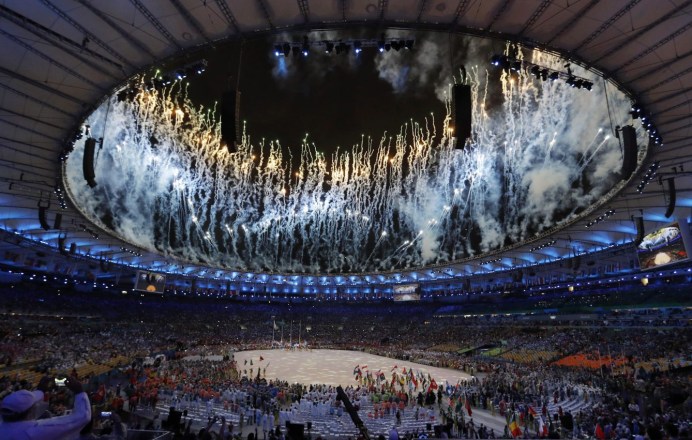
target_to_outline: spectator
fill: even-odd
[[[0,413],[4,421],[0,426],[0,437],[4,440],[52,440],[69,439],[77,437],[81,429],[91,420],[91,411],[90,404],[87,394],[83,391],[81,383],[75,377],[71,377],[66,380],[65,386],[74,394],[74,407],[72,412],[68,415],[56,417],[38,419],[42,412],[41,408],[44,398],[44,393],[48,388],[50,381],[46,378],[42,379],[37,390],[33,392],[26,390],[19,390],[4,398],[0,407]]]

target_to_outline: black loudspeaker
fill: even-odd
[[[470,85],[460,84],[456,84],[452,87],[454,126],[454,136],[456,140],[455,148],[459,149],[463,148],[467,139],[471,137],[472,115],[471,89]]]
[[[304,438],[305,424],[293,423],[288,422],[287,427],[287,433],[286,438],[289,440],[303,440]]]
[[[94,158],[96,143],[96,139],[91,137],[85,141],[84,149],[83,164],[83,174],[85,179],[90,187],[94,188],[97,184],[95,180],[94,162]]]
[[[636,138],[636,132],[634,126],[625,126],[620,130],[622,131],[623,147],[623,163],[621,172],[622,180],[628,180],[637,167],[637,154],[638,148]]]
[[[238,116],[237,109],[239,102],[237,94],[235,90],[231,90],[224,93],[221,100],[221,139],[231,153],[236,151],[237,138],[237,132]]]
[[[69,252],[72,255],[74,255],[76,252],[77,247],[76,243],[72,242],[70,245]]]
[[[68,255],[65,247],[66,237],[64,236],[58,236],[58,249],[61,255]]]
[[[674,178],[669,178],[665,180],[667,180],[668,184],[668,203],[667,208],[665,213],[665,217],[668,218],[672,215],[675,209],[676,203],[676,194],[675,183]]]
[[[643,217],[635,217],[634,220],[637,232],[637,234],[635,240],[635,245],[638,246],[643,241],[645,233],[644,228],[644,224]]]
[[[50,230],[50,226],[47,222],[46,215],[47,207],[45,207],[39,206],[38,216],[41,227],[45,230]]]
[[[62,216],[62,214],[61,213],[57,213],[55,217],[53,228],[54,229],[59,230],[61,226]]]

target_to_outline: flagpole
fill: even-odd
[[[302,325],[302,321],[303,320],[299,321],[299,340],[298,344],[300,347],[301,341]]]
[[[292,328],[293,320],[291,320],[289,336],[289,346],[292,347]]]
[[[272,342],[270,348],[273,348],[273,344],[275,340],[275,316],[272,316]]]

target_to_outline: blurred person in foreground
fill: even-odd
[[[42,418],[47,409],[47,404],[44,400],[44,393],[49,390],[53,383],[53,379],[44,377],[35,391],[22,390],[16,391],[6,396],[0,405],[0,414],[2,418],[0,425],[0,439],[7,440],[69,440],[77,438],[81,429],[91,420],[91,409],[89,399],[82,386],[81,382],[75,377],[68,377],[65,381],[65,387],[74,394],[74,404],[71,414],[56,417]]]

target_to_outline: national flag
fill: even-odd
[[[509,424],[509,429],[513,437],[515,438],[521,435],[523,433],[522,432],[516,420],[516,415],[514,414],[513,413]]]
[[[600,440],[605,440],[606,436],[604,431],[601,426],[599,422],[596,426],[594,434],[595,437]]]
[[[538,432],[540,437],[547,437],[548,435],[548,428],[545,424],[543,420],[543,417],[538,417],[537,420],[539,425]]]
[[[470,403],[470,399],[466,398],[465,401],[465,407],[467,411],[469,416],[472,416],[472,411]]]
[[[367,369],[367,365],[363,365],[361,368],[361,369],[366,370]]]
[[[533,407],[529,405],[528,408],[528,413],[535,419],[537,415],[537,413]]]
[[[435,390],[439,387],[438,386],[434,379],[432,379],[428,388],[428,392]]]
[[[265,359],[261,356],[260,355],[259,360],[260,362],[264,360]]]
[[[391,372],[395,371],[398,367],[397,365],[394,365],[390,371]]]

